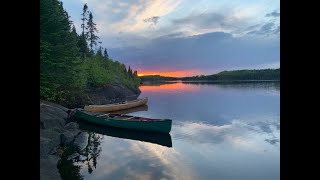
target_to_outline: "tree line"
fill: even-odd
[[[107,84],[122,84],[128,87],[137,87],[140,83],[140,79],[137,75],[137,71],[133,71],[130,67],[127,69],[125,65],[110,58],[106,48],[101,47],[101,42],[99,42],[98,30],[91,11],[89,11],[87,4],[84,5],[81,13],[82,17],[81,32],[79,36],[76,29],[67,12],[63,7],[63,2],[56,0],[41,0],[40,3],[40,98],[46,100],[57,102],[74,102],[91,88],[101,87]]]
[[[146,76],[142,76],[141,79],[143,81],[171,81],[175,80],[192,81],[232,81],[253,80],[280,80],[280,68],[276,69],[271,69],[251,70],[242,70],[224,71],[216,74],[208,75],[204,75],[188,77],[176,78],[178,77],[166,77],[158,75]]]

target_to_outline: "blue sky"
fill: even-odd
[[[84,2],[89,6],[88,10],[92,12],[99,31],[98,35],[103,47],[107,48],[110,57],[132,67],[142,74],[158,73],[166,73],[183,71],[190,75],[201,74],[212,74],[223,70],[242,69],[280,68],[280,0],[169,0],[63,0],[64,6],[80,34],[81,13]]]

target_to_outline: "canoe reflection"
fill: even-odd
[[[100,126],[82,121],[79,120],[78,123],[81,130],[97,133],[104,135],[109,136],[127,139],[136,140],[153,143],[156,144],[168,147],[172,147],[172,142],[171,135],[168,133],[147,132],[143,131],[139,131],[127,129],[118,128],[114,127]]]

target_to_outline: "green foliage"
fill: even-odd
[[[113,78],[113,74],[111,72],[109,66],[110,68],[109,62],[105,61],[101,61],[103,60],[97,55],[96,55],[92,57],[87,61],[85,62],[87,73],[88,71],[88,84],[93,87],[97,87],[102,86],[106,84],[109,84]]]
[[[107,52],[107,49],[105,47],[104,54],[105,55],[103,55],[105,59],[109,59],[109,56]]]
[[[113,83],[123,84],[129,87],[137,87],[140,83],[139,77],[127,73],[125,66],[126,65],[110,60],[106,48],[102,55],[102,47],[95,53],[92,49],[98,38],[96,34],[96,25],[92,20],[92,14],[89,12],[89,19],[87,23],[88,32],[84,33],[85,27],[82,25],[83,31],[79,37],[75,28],[69,19],[68,13],[63,9],[62,2],[55,0],[41,0],[40,3],[40,98],[55,102],[73,105],[77,103],[88,87],[98,87]],[[86,20],[87,7],[85,4],[83,11],[83,15],[82,19],[84,24]],[[86,34],[88,34],[88,39],[90,43],[91,53],[89,51]]]
[[[74,28],[71,28],[71,22],[69,21],[69,17],[66,11],[62,8],[62,3],[56,0],[41,0],[40,3],[40,97],[44,99],[55,101],[62,101],[66,99],[66,97],[71,97],[75,94],[74,89],[81,91],[85,86],[86,81],[79,56],[79,50],[77,46],[77,36]]]
[[[87,35],[87,38],[89,42],[90,50],[93,51],[93,47],[97,45],[97,41],[99,38],[96,34],[98,31],[96,27],[96,23],[94,23],[93,18],[92,12],[89,12],[89,20],[88,18],[86,29],[87,27],[88,31],[86,35]]]
[[[280,69],[264,69],[262,70],[242,70],[228,71],[224,71],[217,74],[206,76],[201,76],[198,78],[196,79],[205,80],[223,80],[227,81],[234,80],[280,80]],[[185,78],[188,79],[193,79],[192,77],[190,78]]]

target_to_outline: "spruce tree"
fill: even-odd
[[[99,32],[98,31],[96,27],[96,25],[93,20],[93,17],[92,12],[89,12],[89,18],[87,24],[87,30],[88,28],[87,36],[87,40],[88,38],[91,53],[93,53],[93,47],[97,45],[97,40],[100,38],[95,34]]]
[[[107,54],[107,49],[105,47],[104,52],[104,57],[105,61],[107,59],[109,59],[108,52]]]
[[[82,14],[81,13],[82,17],[81,19],[82,21],[81,27],[82,29],[82,33],[79,38],[78,42],[78,46],[80,50],[81,54],[81,58],[84,59],[85,59],[88,54],[88,49],[87,38],[85,30],[86,28],[87,30],[86,26],[86,22],[88,19],[87,20],[88,10],[87,12],[88,7],[86,3],[83,7]]]
[[[77,46],[77,40],[75,28],[71,27],[72,24],[66,11],[64,10],[61,2],[56,0],[41,0],[40,3],[40,97],[43,99],[55,101],[57,102],[66,100],[68,98],[74,98],[74,90],[79,90],[83,88],[85,84],[81,63],[79,56],[79,50]]]
[[[97,51],[97,54],[100,59],[103,60],[102,48],[101,45]]]

